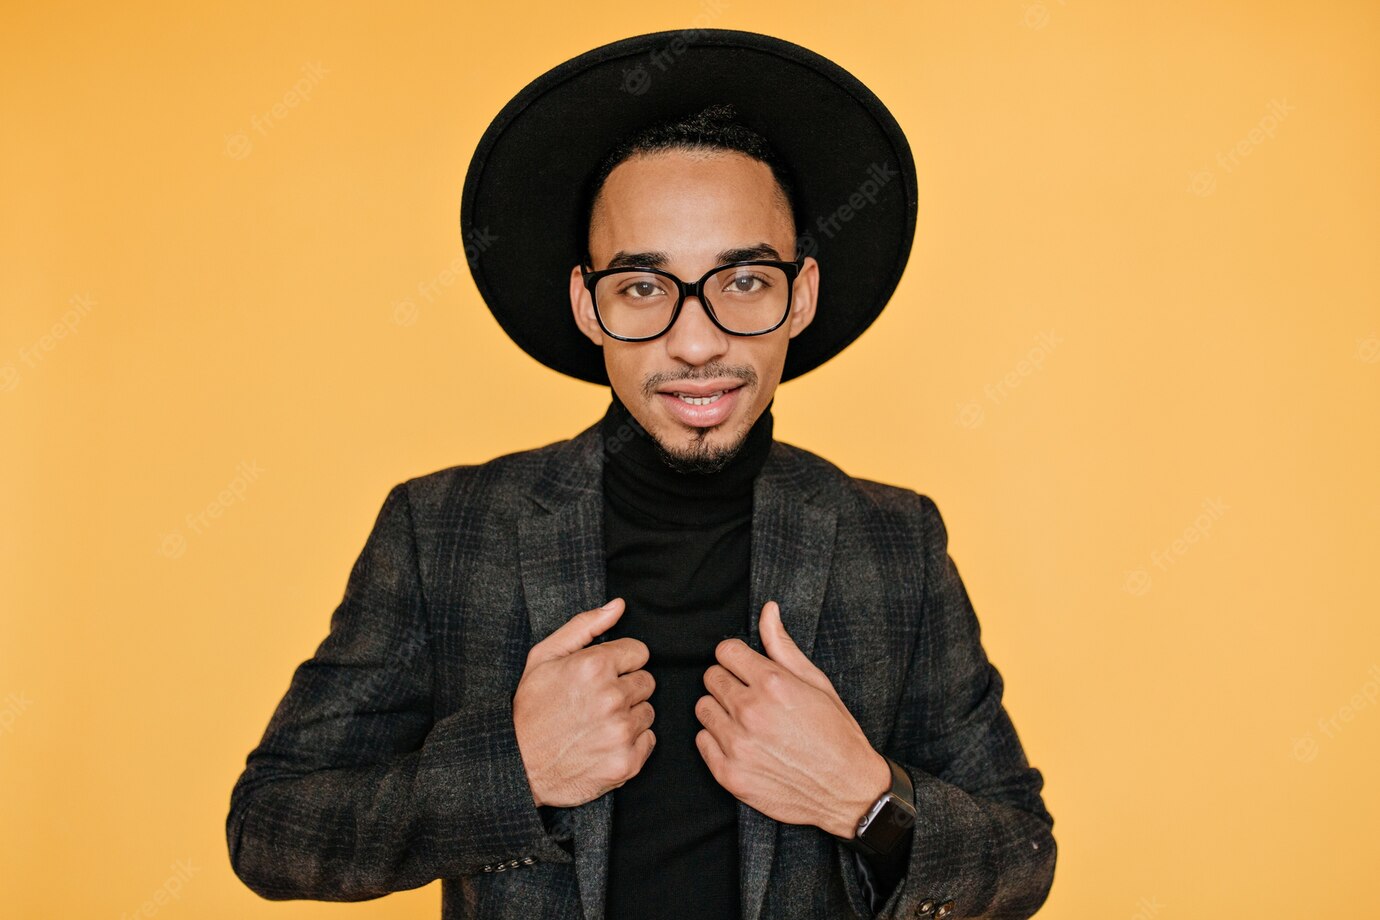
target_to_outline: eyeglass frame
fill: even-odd
[[[686,282],[671,272],[653,267],[620,266],[589,272],[584,264],[580,265],[583,284],[589,293],[597,322],[604,333],[614,339],[626,342],[645,342],[659,338],[669,332],[676,322],[688,296],[695,296],[714,325],[726,334],[747,337],[767,334],[780,328],[789,317],[793,299],[794,284],[804,266],[805,255],[794,261],[774,260],[747,260],[727,263],[713,267],[694,282]],[[725,269],[753,265],[771,266],[783,270],[787,276],[787,298],[782,317],[769,328],[754,332],[739,332],[726,328],[716,315],[713,306],[703,295],[703,285],[713,275]],[[678,288],[678,299],[667,324],[661,331],[650,336],[632,337],[618,335],[608,329],[600,313],[593,287],[599,279],[614,273],[653,273],[670,279]]]

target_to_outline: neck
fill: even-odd
[[[712,472],[692,472],[672,467],[654,438],[636,420],[611,390],[611,404],[600,426],[604,441],[604,484],[606,499],[652,522],[681,525],[711,523],[751,511],[753,484],[771,448],[773,424],[770,403],[752,426],[738,451],[719,469]]]

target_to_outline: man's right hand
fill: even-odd
[[[619,597],[603,608],[580,612],[531,649],[512,704],[517,741],[536,804],[567,807],[582,805],[627,782],[640,771],[656,742],[651,727],[655,714],[648,700],[656,684],[651,674],[641,668],[649,660],[649,649],[642,641],[628,637],[588,646],[591,641],[619,621],[626,603]]]

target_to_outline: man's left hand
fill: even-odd
[[[715,650],[718,663],[705,670],[704,683],[710,694],[699,699],[694,710],[704,728],[696,734],[696,745],[716,780],[734,796],[765,815],[783,823],[813,825],[838,836],[851,838],[866,809],[890,787],[890,767],[868,740],[827,677],[804,654],[785,631],[776,601],[768,601],[761,612],[760,629],[766,657],[736,638],[722,641]]]

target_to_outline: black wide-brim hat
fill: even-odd
[[[794,378],[823,364],[857,338],[877,318],[899,282],[912,246],[917,206],[915,166],[907,139],[889,110],[863,83],[834,62],[801,46],[765,34],[723,29],[686,29],[638,35],[595,48],[557,66],[533,80],[502,109],[483,134],[467,172],[459,218],[467,258],[479,292],[506,333],[528,354],[559,372],[590,382],[608,384],[602,353],[575,325],[569,299],[569,275],[586,253],[584,206],[592,175],[610,150],[627,136],[654,123],[689,116],[714,103],[732,103],[740,122],[763,136],[786,167],[795,188],[799,256],[814,256],[820,267],[816,316],[788,345],[782,380]]]

